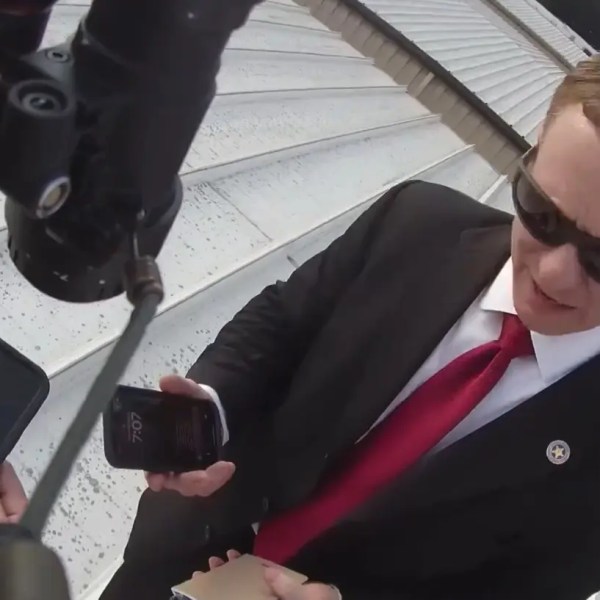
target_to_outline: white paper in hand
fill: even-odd
[[[172,588],[175,597],[190,600],[273,600],[273,596],[270,592],[269,588],[264,579],[264,573],[265,567],[270,566],[280,569],[288,576],[300,584],[306,582],[308,578],[301,574],[275,564],[270,561],[251,555],[246,554],[211,571],[196,575],[191,579]]]

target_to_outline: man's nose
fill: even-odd
[[[550,294],[554,293],[558,294],[567,293],[579,287],[585,280],[586,276],[578,257],[577,248],[569,243],[555,248],[548,248],[543,252],[538,265],[537,282],[545,291]],[[562,299],[558,296],[557,300]]]

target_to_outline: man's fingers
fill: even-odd
[[[218,463],[203,471],[198,471],[185,473],[168,479],[166,483],[166,488],[178,491],[185,496],[197,496],[206,497],[211,495],[224,485],[233,475],[234,467],[229,463]]]
[[[213,484],[218,485],[217,489],[229,481],[233,476],[235,472],[235,466],[232,462],[220,461],[208,467],[206,473]]]
[[[167,476],[163,485],[163,489],[176,491],[185,496],[203,496],[210,495],[210,491],[211,485],[206,471],[195,471],[178,475]]]
[[[164,474],[156,473],[146,473],[145,475],[148,486],[152,491],[157,492],[161,491],[164,488],[168,475]]]
[[[160,378],[159,385],[160,389],[164,392],[198,398],[205,398],[206,394],[199,385],[195,382],[179,375],[168,375]]]
[[[225,564],[225,561],[219,557],[213,556],[214,557],[210,557],[208,562],[209,564],[209,568],[212,570]]]
[[[275,567],[267,567],[265,570],[265,579],[271,590],[278,600],[338,600],[339,594],[333,587],[320,583],[310,583],[302,585],[297,583],[286,575],[283,571]]]
[[[191,496],[199,496],[206,497],[211,495],[226,484],[232,477],[235,471],[235,467],[232,463],[221,461],[211,466],[204,471],[200,471],[184,473],[167,480],[167,487],[178,491],[184,495]]]
[[[229,561],[234,560],[240,557],[241,555],[238,551],[234,550],[228,550],[226,554]]]
[[[207,469],[203,471],[196,471],[179,474],[156,474],[152,473],[146,474],[146,479],[151,490],[158,491],[165,489],[176,491],[185,496],[197,496],[206,497],[213,494],[230,480],[235,472],[235,465],[229,462],[221,461],[212,465]]]
[[[226,561],[219,557],[213,556],[209,558],[208,564],[211,570],[224,565]],[[229,550],[226,552],[227,560],[230,561],[234,560],[242,556],[239,552],[235,550]]]
[[[279,569],[271,567],[267,567],[265,570],[265,579],[274,595],[280,600],[304,600],[305,596],[303,587],[292,580]]]

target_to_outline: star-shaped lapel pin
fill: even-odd
[[[549,444],[546,451],[546,455],[549,461],[556,465],[561,465],[568,461],[571,453],[569,445],[565,441],[561,440],[555,440]]]

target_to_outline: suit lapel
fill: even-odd
[[[600,357],[596,357],[589,362],[516,408],[444,450],[423,460],[411,471],[398,478],[349,517],[346,521],[381,520],[385,521],[445,503],[465,502],[475,497],[507,489],[520,490],[528,483],[557,474],[568,475],[581,468],[581,463],[596,459],[600,453],[598,434],[600,426],[600,381],[597,375],[600,364]],[[562,465],[553,464],[547,457],[548,446],[555,441],[566,441],[570,450],[570,459]]]
[[[427,242],[434,247],[418,256],[408,257],[411,262],[411,269],[402,271],[403,277],[389,282],[389,289],[376,290],[385,298],[385,304],[372,323],[370,338],[374,341],[367,350],[361,389],[356,390],[353,401],[342,414],[331,438],[329,455],[334,458],[353,445],[384,411],[463,313],[497,274],[509,256],[510,228],[510,224],[464,231],[454,248],[449,249],[448,240],[432,240]]]

